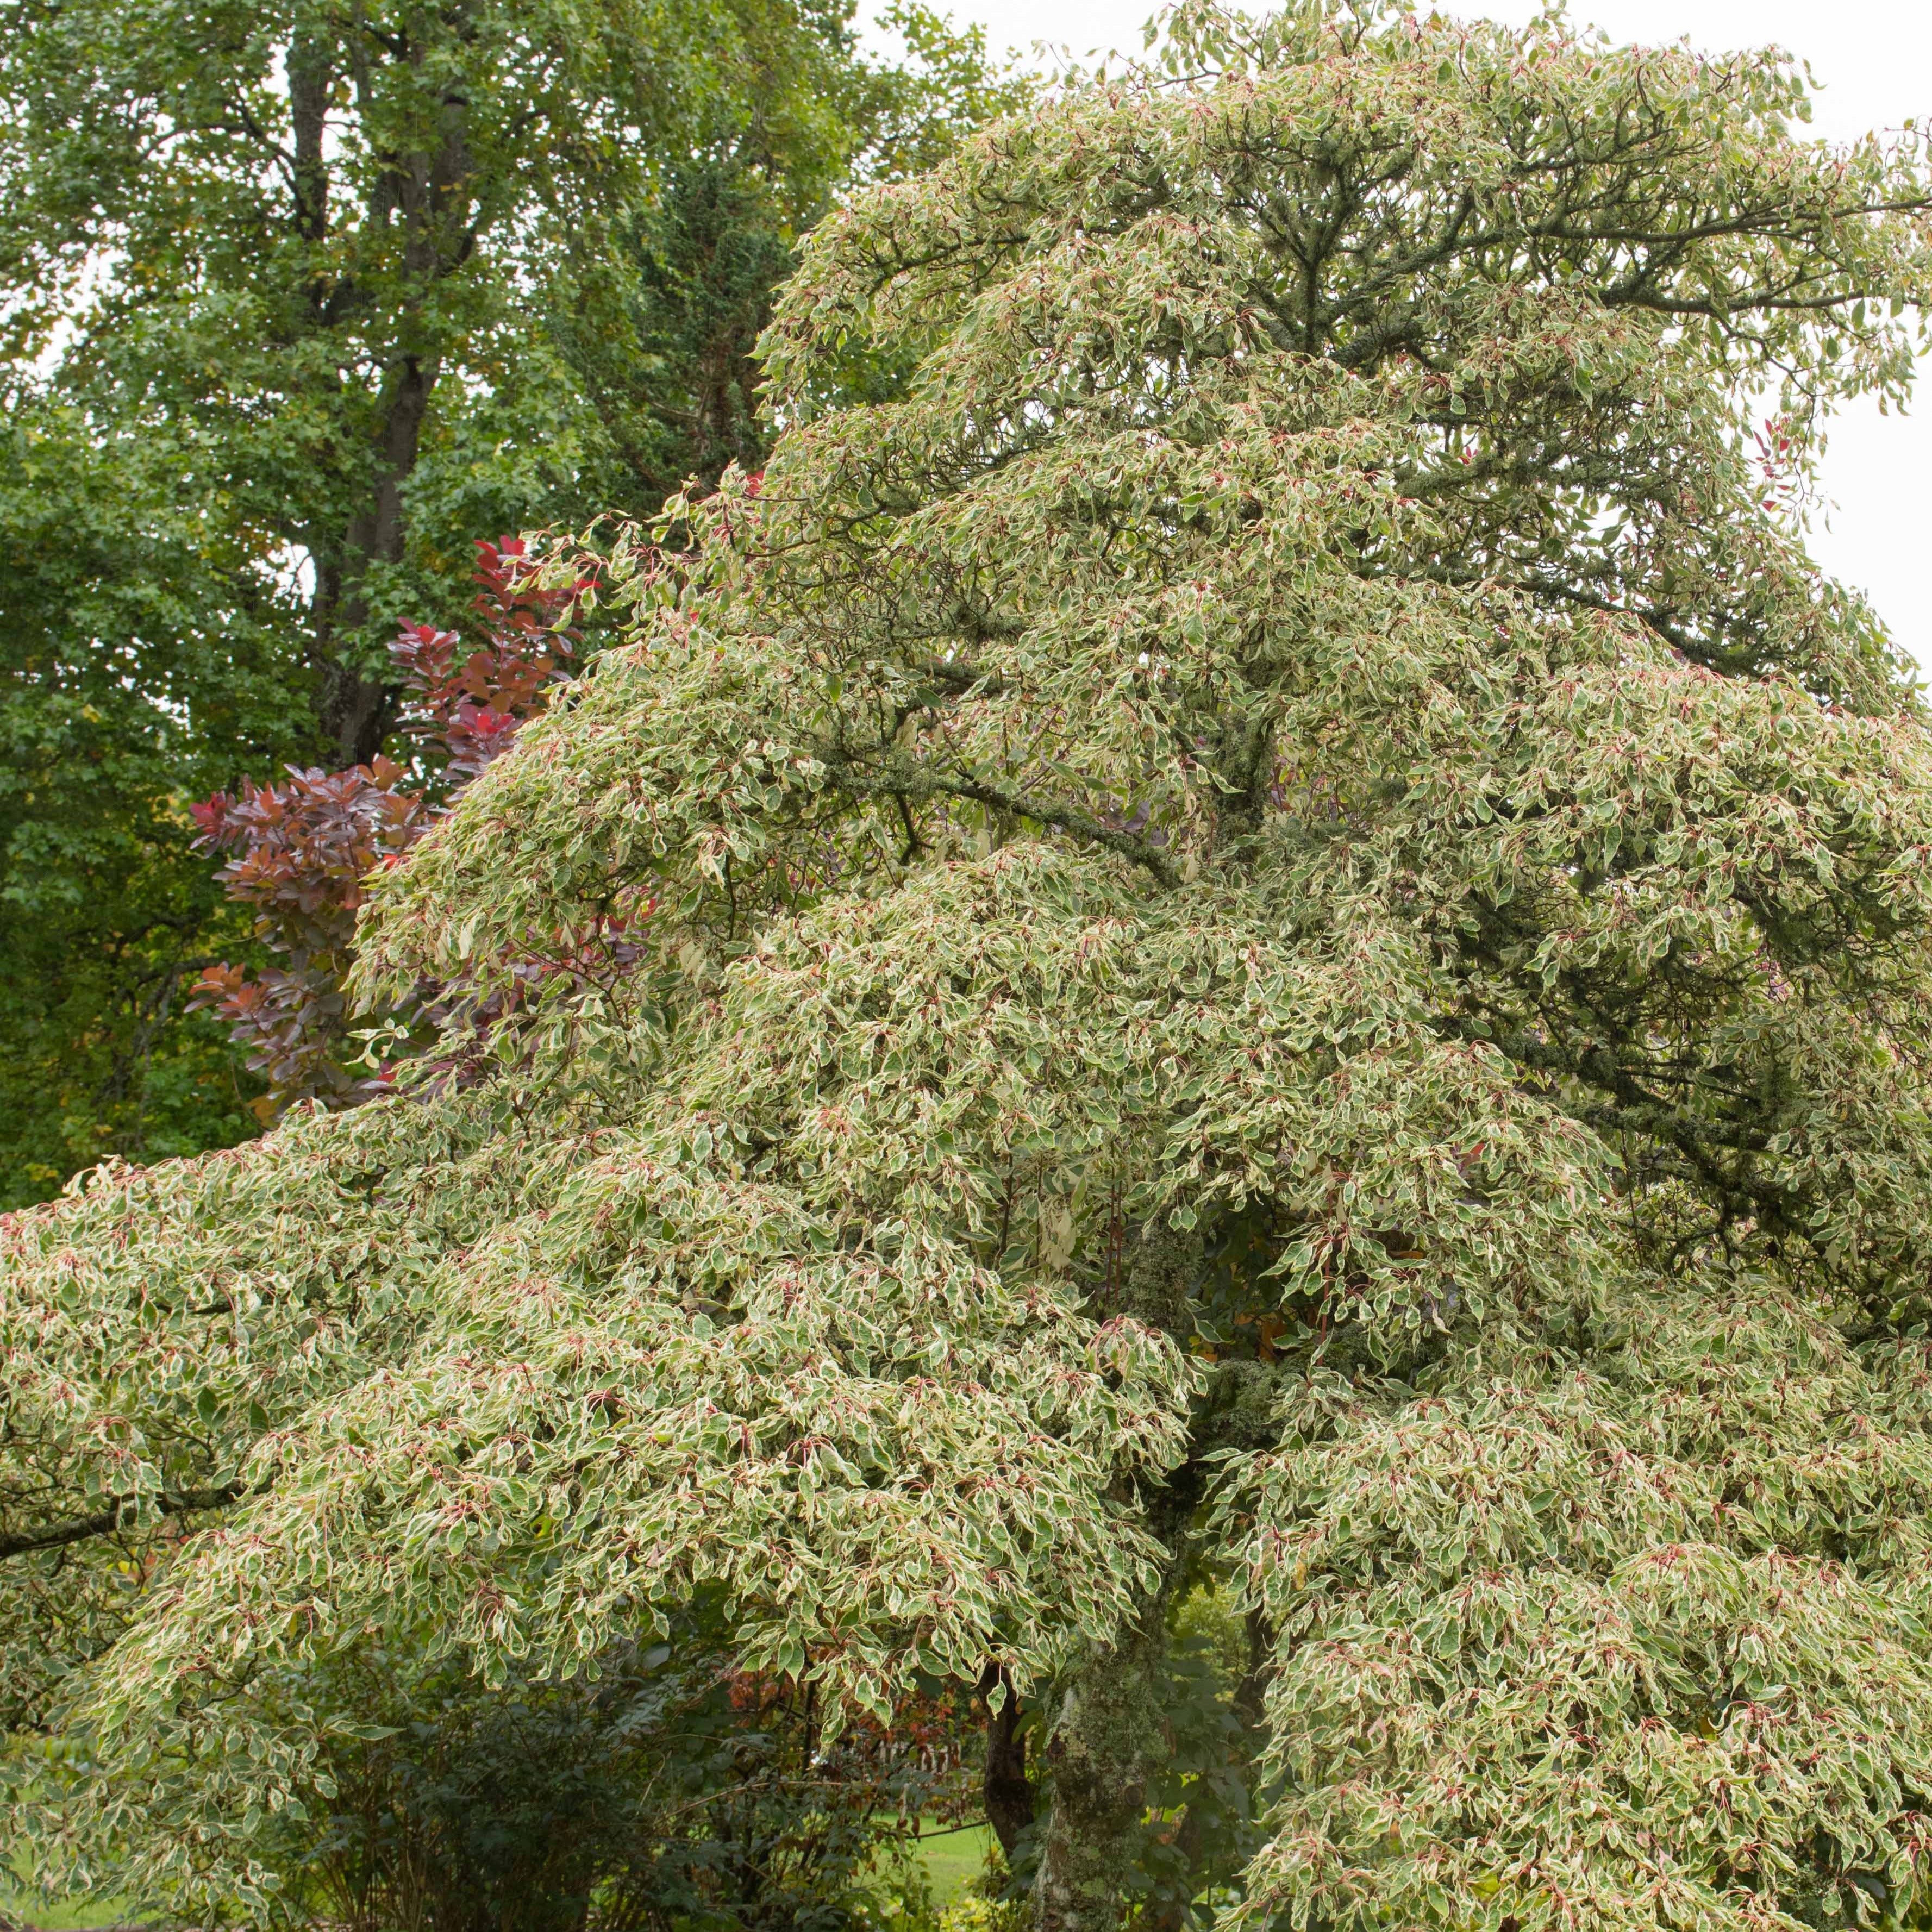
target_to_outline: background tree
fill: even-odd
[[[896,64],[859,55],[845,9],[759,0],[716,6],[370,6],[242,0],[208,8],[12,0],[0,10],[0,260],[15,463],[1,508],[14,562],[0,598],[7,753],[0,962],[12,992],[0,1029],[14,1099],[0,1132],[0,1200],[37,1198],[100,1155],[184,1153],[250,1132],[254,1089],[179,993],[237,932],[192,849],[187,802],[284,770],[365,765],[382,752],[403,694],[387,646],[404,620],[448,626],[464,609],[472,540],[496,531],[654,510],[664,490],[755,451],[747,356],[797,239],[845,184],[918,164],[1002,99],[979,44],[915,8],[889,15],[907,51]]]
[[[206,865],[193,858],[186,802],[225,784],[236,765],[271,772],[304,748],[304,728],[279,667],[283,614],[263,544],[224,523],[218,503],[176,489],[168,465],[139,432],[104,433],[81,412],[16,383],[11,390],[0,503],[9,556],[0,596],[0,1199],[34,1199],[54,1191],[68,1174],[115,1151],[179,1155],[255,1130],[240,1067],[215,1023],[185,1015],[188,988],[202,968],[246,940],[245,922],[227,910]]]
[[[1769,377],[1789,414],[1908,379],[1932,193],[1918,149],[1812,146],[1787,65],[1580,44],[1550,17],[1521,32],[1306,6],[1258,25],[1206,11],[1178,22],[1162,70],[1082,86],[821,226],[765,340],[783,433],[763,473],[670,507],[689,556],[632,575],[632,627],[381,884],[358,930],[358,988],[377,1001],[434,980],[478,1012],[562,934],[617,919],[644,950],[490,1034],[490,1077],[287,1121],[258,1146],[93,1182],[8,1227],[3,1570],[10,1711],[106,1772],[28,1811],[41,1843],[191,1910],[246,1893],[268,1819],[314,1779],[321,1745],[261,1692],[403,1620],[465,1650],[489,1682],[569,1676],[716,1592],[742,1668],[812,1684],[828,1732],[935,1677],[1024,1702],[1042,1791],[1033,1905],[1042,1932],[1114,1932],[1126,1906],[1332,1928],[1896,1923],[1922,1906],[1932,1762],[1932,1375],[1925,1286],[1931,1251],[1932,743],[1912,686],[1868,612],[1821,581],[1761,490],[1749,417]],[[1193,1847],[1196,1796],[1171,1717],[1175,1635],[1210,1581],[1238,1594],[1264,1805],[1236,1876]],[[900,398],[839,401],[855,344],[913,370]]]
[[[287,962],[252,974],[225,962],[208,970],[194,984],[196,1000],[218,1010],[269,1088],[255,1108],[266,1121],[300,1099],[350,1106],[382,1090],[386,1076],[351,1044],[345,983],[353,956],[355,925],[370,874],[400,862],[450,799],[510,747],[520,725],[555,696],[583,640],[572,620],[593,602],[598,559],[585,557],[584,574],[550,586],[521,538],[477,544],[476,594],[464,632],[408,626],[391,649],[411,699],[401,723],[416,752],[408,768],[383,756],[344,772],[292,770],[286,784],[257,787],[245,781],[239,797],[220,794],[190,808],[206,846],[233,854],[219,875],[231,899],[256,908],[256,937]],[[436,1032],[436,988],[424,986],[404,1011],[372,1017],[400,1042],[415,1029]]]

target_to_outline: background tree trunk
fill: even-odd
[[[1026,1741],[1021,1704],[1004,1671],[994,1667],[982,1682],[982,1694],[989,1694],[996,1684],[1005,1686],[1005,1701],[997,1712],[988,1702],[983,1793],[987,1818],[1011,1869],[1023,1834],[1032,1828],[1036,1820],[1036,1793],[1028,1774]]]
[[[347,525],[343,562],[318,568],[315,602],[317,646],[322,676],[318,698],[318,720],[344,766],[367,763],[376,755],[394,722],[394,686],[380,675],[370,676],[343,649],[343,639],[361,630],[370,615],[363,580],[370,564],[399,562],[403,557],[406,533],[402,490],[416,464],[438,373],[436,358],[402,357],[388,385],[373,496]]]
[[[314,632],[320,676],[317,723],[344,766],[368,763],[393,724],[396,689],[380,668],[358,662],[352,640],[370,620],[365,578],[370,566],[401,562],[406,536],[404,490],[416,465],[442,358],[433,348],[395,349],[384,369],[370,494],[349,519],[326,565],[317,557]],[[369,225],[374,230],[399,215],[403,229],[402,268],[417,292],[405,305],[396,332],[406,338],[421,328],[423,296],[470,260],[476,244],[478,215],[464,100],[454,91],[444,97],[438,137],[431,151],[400,155],[378,177],[372,194]],[[322,52],[304,46],[299,92],[292,98],[298,118],[297,226],[307,239],[319,240],[327,228],[327,173],[320,142],[329,68]],[[352,277],[334,288],[316,284],[310,302],[316,321],[325,328],[355,308],[358,295]]]

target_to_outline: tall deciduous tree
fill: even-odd
[[[321,725],[346,765],[376,756],[388,721],[381,647],[403,616],[387,579],[404,566],[406,488],[465,380],[500,373],[530,346],[530,289],[547,287],[576,245],[641,202],[662,165],[742,125],[757,106],[823,184],[844,160],[838,22],[780,4],[658,9],[605,0],[587,8],[258,4],[135,9],[109,0],[81,6],[15,5],[7,22],[8,280],[29,295],[10,318],[16,345],[31,352],[65,326],[69,379],[92,376],[104,410],[142,416],[190,437],[260,528],[305,555],[314,580],[308,607]]]
[[[890,14],[906,46],[896,62],[861,57],[844,8],[778,0],[422,6],[230,0],[209,7],[10,0],[0,8],[0,340],[9,359],[9,472],[0,500],[10,562],[0,604],[0,972],[5,974],[0,1201],[36,1198],[101,1156],[190,1152],[248,1130],[250,1090],[209,1022],[182,1018],[180,989],[235,937],[191,844],[186,801],[302,766],[366,764],[395,723],[403,686],[386,653],[399,622],[451,622],[464,605],[472,540],[502,530],[652,511],[666,490],[760,448],[749,353],[800,236],[851,182],[919,165],[1003,100],[980,45],[915,7]]]
[[[1811,145],[1788,66],[1310,4],[1258,26],[1204,11],[1178,22],[1164,70],[1095,81],[826,224],[765,340],[785,429],[765,471],[680,509],[694,548],[680,577],[638,577],[632,640],[608,652],[379,886],[360,935],[364,992],[509,986],[559,932],[619,916],[649,954],[492,1034],[494,1078],[288,1123],[259,1147],[94,1182],[8,1233],[7,1687],[16,1713],[89,1739],[108,1766],[47,1828],[132,1850],[124,1882],[196,1894],[246,1882],[260,1820],[315,1780],[317,1745],[250,1688],[400,1617],[470,1647],[484,1670],[572,1671],[707,1588],[728,1598],[743,1663],[814,1682],[831,1721],[934,1672],[1025,1701],[1044,1789],[1034,1904],[1042,1932],[1109,1932],[1148,1884],[1148,1806],[1176,1807],[1168,1634],[1204,1573],[1241,1593],[1269,1804],[1231,1909],[1238,1924],[1791,1927],[1896,1920],[1924,1900],[1932,1754],[1932,738],[1884,635],[1764,506],[1748,414],[1769,380],[1790,410],[1906,382],[1932,195],[1918,151]],[[914,365],[903,399],[831,406],[828,380],[860,343]],[[1160,1921],[1186,1910],[1188,1817],[1160,1839]]]
[[[272,771],[304,746],[303,710],[282,668],[283,610],[261,542],[229,524],[219,503],[177,490],[166,460],[136,428],[106,434],[86,411],[10,385],[0,494],[8,562],[0,576],[0,1201],[44,1198],[74,1170],[115,1154],[191,1154],[253,1131],[238,1066],[214,1022],[183,1018],[188,988],[198,972],[246,938],[203,865],[192,857],[185,801],[222,784],[236,763]]]

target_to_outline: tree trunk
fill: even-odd
[[[322,243],[328,231],[328,191],[326,122],[334,67],[329,43],[298,31],[292,39],[286,64],[293,151],[292,178],[294,226],[298,238],[311,244]],[[320,317],[326,296],[326,282],[318,262],[309,285],[311,311]]]
[[[370,494],[324,554],[316,550],[314,647],[320,678],[317,722],[344,765],[366,764],[376,754],[394,721],[394,688],[380,666],[358,662],[354,640],[370,619],[366,578],[370,566],[400,562],[405,541],[404,490],[416,465],[440,367],[439,352],[396,348],[386,364],[375,434]],[[433,151],[398,156],[379,176],[371,191],[368,225],[374,231],[401,217],[403,274],[425,295],[470,258],[476,240],[470,180],[475,170],[466,138],[467,105],[459,91],[444,95],[440,138]],[[298,143],[298,226],[311,239],[326,230],[326,176],[320,142],[329,70],[321,55],[298,42],[303,56],[291,100],[303,128],[314,122],[314,154]],[[314,296],[318,320],[332,326],[335,305],[353,292],[346,286],[325,296],[319,284]],[[406,339],[417,332],[422,315],[414,300],[406,304],[395,333]]]
[[[1035,1793],[1028,1774],[1026,1744],[1020,1703],[1003,1670],[991,1666],[981,1684],[982,1696],[988,1696],[983,1792],[986,1816],[1011,1870],[1023,1834],[1033,1827],[1036,1818]],[[1005,1687],[1005,1700],[998,1712],[992,1710],[989,1694],[997,1684]]]
[[[369,615],[364,574],[371,564],[398,562],[403,556],[405,533],[402,490],[415,466],[438,371],[435,358],[403,357],[389,379],[377,449],[377,466],[372,497],[348,524],[342,562],[318,563],[316,598],[317,644],[322,680],[318,704],[319,721],[344,765],[366,764],[376,754],[393,722],[394,688],[378,673],[370,676],[344,647],[344,633],[352,636],[367,623]]]
[[[1166,1719],[1167,1616],[1186,1574],[1191,1522],[1202,1493],[1202,1466],[1190,1456],[1148,1500],[1145,1527],[1168,1552],[1158,1585],[1112,1646],[1085,1660],[1055,1687],[1043,1756],[1052,1798],[1035,1883],[1036,1932],[1119,1932],[1145,1809],[1148,1778],[1172,1754]],[[1156,1221],[1141,1230],[1120,1289],[1119,1309],[1185,1344],[1195,1328],[1191,1296],[1203,1264],[1199,1240]]]
[[[1051,1721],[1044,1754],[1052,1798],[1035,1884],[1036,1932],[1118,1932],[1144,1809],[1148,1778],[1169,1754],[1163,1718],[1167,1608],[1183,1566],[1178,1553],[1134,1627],[1069,1674],[1050,1702]]]

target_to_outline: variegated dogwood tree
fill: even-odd
[[[256,1838],[316,1774],[303,1672],[398,1622],[440,1632],[484,1674],[580,1670],[702,1593],[728,1603],[745,1666],[810,1680],[830,1724],[948,1676],[1034,1718],[1041,1932],[1114,1932],[1169,1744],[1157,1688],[1176,1600],[1212,1576],[1244,1605],[1260,1663],[1259,1850],[1212,1898],[1231,1927],[1789,1928],[1907,1919],[1932,1882],[1932,740],[1910,680],[1868,610],[1819,576],[1783,503],[1820,410],[1856,392],[1902,395],[1932,256],[1920,149],[1811,142],[1794,70],[1769,55],[1724,60],[1306,2],[1266,22],[1184,14],[1148,67],[1090,79],[820,230],[764,345],[779,438],[767,470],[675,508],[681,562],[638,545],[602,592],[630,598],[630,634],[472,785],[362,914],[359,987],[378,1006],[425,980],[490,995],[567,956],[467,1066],[201,1161],[106,1172],[6,1231],[3,1640],[10,1718],[44,1744],[30,1790],[47,1847],[192,1911],[264,1885]],[[903,400],[827,406],[841,360],[863,345],[915,368]],[[1796,467],[1767,478],[1751,427],[1771,407]]]

